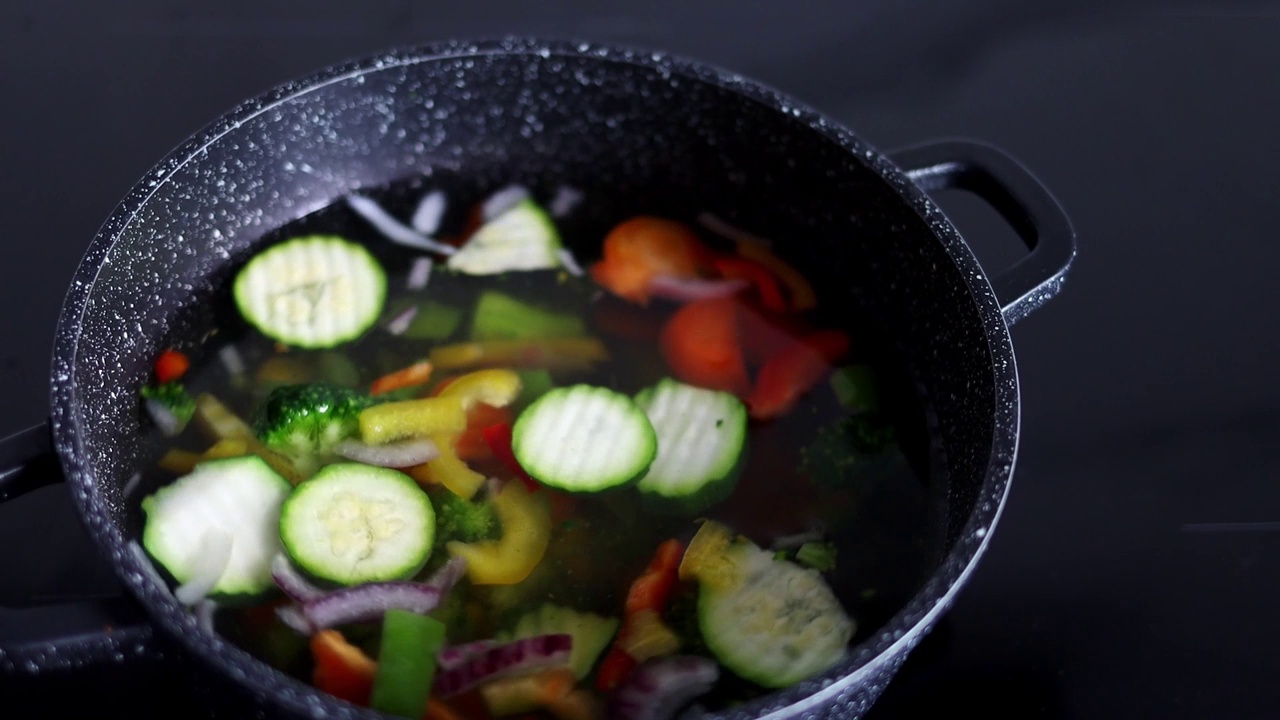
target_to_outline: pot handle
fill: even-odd
[[[1075,232],[1065,212],[1041,182],[1015,159],[993,146],[965,139],[947,139],[913,146],[888,153],[889,158],[903,169],[907,177],[928,193],[952,189],[967,190],[987,202],[1009,223],[1032,252],[1011,268],[990,280],[1007,324],[1011,325],[1025,317],[1059,292],[1076,254]]]
[[[6,676],[38,676],[104,665],[148,666],[155,670],[164,658],[141,606],[132,598],[120,594],[106,597],[90,597],[26,607],[0,607],[0,682]],[[0,503],[40,487],[63,481],[64,477],[53,449],[50,423],[46,421],[0,440]]]

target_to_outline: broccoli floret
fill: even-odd
[[[501,535],[501,526],[491,504],[484,501],[466,500],[447,490],[431,495],[436,515],[435,543],[438,549],[445,543],[452,541],[471,543],[495,539]]]
[[[183,384],[175,380],[163,384],[143,386],[141,390],[141,395],[144,399],[156,402],[172,414],[177,423],[177,430],[184,428],[193,416],[196,408],[196,403]]]
[[[801,471],[815,484],[833,487],[846,487],[858,478],[879,470],[878,466],[897,458],[894,428],[877,413],[860,413],[839,420],[819,430],[812,442],[801,450]]]
[[[796,552],[795,561],[800,564],[821,572],[827,572],[835,568],[837,551],[835,545],[829,542],[810,542],[802,545]]]
[[[255,423],[255,433],[267,446],[295,457],[302,457],[327,453],[340,441],[355,434],[358,428],[357,419],[360,412],[373,403],[369,398],[347,388],[322,382],[279,386],[273,390],[261,408]]]

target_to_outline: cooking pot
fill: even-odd
[[[265,233],[358,189],[449,167],[483,183],[569,184],[597,197],[678,197],[776,241],[775,250],[810,273],[829,303],[857,303],[878,317],[910,364],[931,421],[934,501],[939,522],[938,557],[906,605],[849,651],[843,663],[818,677],[724,713],[723,717],[858,717],[870,706],[913,648],[949,607],[989,543],[1009,489],[1019,438],[1019,382],[1008,328],[1058,292],[1076,251],[1073,230],[1056,201],[1030,173],[998,149],[968,141],[942,141],[884,154],[839,124],[772,89],[717,68],[653,52],[583,43],[507,39],[475,43],[453,42],[379,55],[281,86],[236,108],[168,156],[134,187],[93,239],[68,291],[55,334],[50,421],[5,440],[0,491],[5,497],[65,477],[80,516],[127,591],[125,598],[41,610],[68,623],[55,637],[24,637],[11,621],[0,654],[0,671],[8,678],[98,663],[153,663],[158,653],[191,668],[215,715],[222,706],[233,716],[373,718],[377,713],[352,707],[274,669],[201,627],[128,549],[141,527],[136,504],[125,499],[125,485],[148,454],[137,398],[156,354],[171,337],[199,337],[217,324],[200,303],[223,284]],[[951,188],[967,189],[993,205],[1032,250],[1009,271],[991,279],[928,193]],[[579,257],[592,258],[597,248],[579,248]]]

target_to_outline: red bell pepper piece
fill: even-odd
[[[483,439],[496,459],[522,481],[530,492],[538,490],[540,486],[520,465],[514,454],[512,447],[512,427],[509,421],[503,421],[488,426],[482,432]]]
[[[589,267],[590,276],[598,283],[619,297],[645,304],[649,297],[648,285],[653,276],[664,275],[680,278],[696,277],[709,258],[709,252],[690,228],[676,221],[650,216],[637,216],[624,221],[613,228],[605,238],[602,249],[603,259]]]
[[[470,461],[488,456],[493,451],[485,432],[489,427],[500,424],[509,424],[512,419],[511,409],[504,407],[497,407],[484,403],[477,402],[467,413],[467,427],[458,437],[454,447],[457,455],[460,459]]]
[[[715,298],[687,303],[671,317],[663,329],[659,342],[663,356],[677,378],[690,384],[740,395],[745,393],[749,384],[741,343],[738,318],[740,305],[732,298]]]
[[[163,384],[180,379],[190,367],[190,360],[184,353],[174,350],[165,350],[157,357],[154,367],[156,380],[159,384]]]
[[[747,280],[755,290],[763,307],[773,312],[782,313],[790,310],[789,305],[780,288],[777,280],[768,267],[753,260],[733,255],[722,255],[716,257],[712,262],[716,270],[725,278]]]
[[[819,383],[834,367],[849,349],[850,341],[847,334],[839,330],[820,330],[803,337],[779,351],[764,364],[746,401],[751,417],[758,419],[772,419],[788,412],[803,395]]]
[[[368,706],[377,667],[376,662],[350,643],[337,630],[324,630],[313,635],[309,643],[315,660],[312,683],[320,690],[360,706]]]
[[[648,611],[659,614],[663,611],[678,582],[678,571],[685,548],[684,544],[673,538],[660,544],[647,568],[630,586],[624,608],[623,625],[610,651],[605,657],[597,672],[596,688],[604,692],[609,692],[625,679],[638,662],[624,650],[627,634],[631,631],[634,617],[641,612]]]

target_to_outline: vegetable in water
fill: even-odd
[[[448,542],[473,543],[495,540],[501,536],[502,528],[494,507],[490,502],[464,499],[450,491],[446,490],[432,495],[437,517],[435,547],[432,554],[443,556],[446,551],[445,547]]]
[[[458,666],[441,672],[437,677],[435,688],[441,697],[446,698],[466,691],[483,683],[501,678],[529,674],[544,669],[567,667],[571,653],[572,637],[567,634],[552,634],[518,639],[484,650],[465,660]]]
[[[660,617],[676,587],[685,546],[674,538],[661,543],[643,573],[632,582],[625,601],[623,624],[614,645],[602,662],[596,681],[596,688],[607,693],[622,682],[637,664],[654,657],[673,653],[679,648],[679,638],[662,622]]]
[[[458,398],[433,397],[385,403],[372,406],[360,412],[357,421],[361,439],[367,444],[383,444],[403,439],[429,437],[443,433],[450,434],[463,431],[466,426],[466,414],[462,401]],[[442,453],[446,450],[441,443],[436,443]]]
[[[375,396],[425,384],[432,377],[433,365],[428,361],[418,361],[406,367],[381,376],[373,382],[370,388],[370,395]]]
[[[254,424],[256,436],[269,448],[296,458],[330,455],[338,443],[357,434],[359,414],[371,403],[368,398],[349,389],[326,383],[317,382],[304,384],[281,386],[272,391],[263,405]]]
[[[649,301],[651,280],[659,276],[674,278],[697,278],[700,267],[705,264],[706,250],[692,230],[679,222],[651,216],[639,216],[624,221],[613,228],[604,240],[602,259],[590,266],[589,273],[596,282],[620,297],[644,304]]]
[[[302,632],[355,623],[380,620],[386,612],[397,609],[422,614],[430,613],[437,608],[465,572],[464,563],[455,559],[447,562],[437,570],[424,582],[401,581],[367,582],[344,588],[305,600],[297,608]],[[296,608],[280,608],[280,610],[292,610]]]
[[[439,450],[439,455],[426,463],[421,465],[406,468],[406,472],[417,481],[427,484],[442,485],[456,495],[469,500],[485,485],[486,477],[472,469],[458,457],[455,447],[459,434],[455,433],[445,434],[432,435],[431,440]]]
[[[427,495],[407,476],[394,470],[351,463],[341,463],[324,467],[315,476],[297,486],[279,510],[279,535],[292,561],[312,576],[342,585],[410,578],[423,567],[431,550],[435,527],[435,514]]]
[[[535,202],[526,198],[487,222],[470,237],[460,250],[451,256],[446,263],[449,268],[471,275],[489,275],[512,271],[547,269],[558,267],[560,263],[558,252],[561,247],[559,234],[553,222]]]
[[[772,419],[791,410],[803,395],[817,385],[849,350],[850,340],[845,332],[837,330],[825,330],[812,333],[791,344],[767,360],[760,370],[751,393],[746,399],[752,417],[756,419]]]
[[[566,371],[584,370],[609,359],[608,348],[597,339],[590,337],[544,338],[532,340],[492,340],[460,343],[434,347],[429,354],[430,361],[440,370],[460,370],[487,367],[504,367],[517,369],[536,368]]]
[[[401,610],[389,610],[384,614],[380,650],[370,700],[370,707],[381,712],[412,718],[420,718],[426,709],[436,673],[435,654],[445,643],[445,626],[435,618]]]
[[[312,683],[317,689],[359,706],[368,705],[378,665],[361,650],[347,641],[338,630],[323,630],[311,636],[310,647],[314,660]]]
[[[822,572],[827,572],[835,568],[837,552],[835,545],[829,542],[809,542],[801,545],[797,550],[795,556],[795,561],[801,565]]]
[[[230,554],[216,580],[208,589],[213,595],[257,595],[273,586],[271,575],[271,560],[280,550],[280,541],[275,531],[275,523],[281,506],[291,489],[290,485],[257,456],[245,456],[201,463],[189,474],[147,496],[141,503],[145,518],[142,542],[148,553],[180,583],[188,583],[196,576],[210,548],[204,543],[208,533],[223,534],[230,539]]]
[[[837,369],[830,378],[830,384],[837,399],[841,406],[856,412],[871,412],[878,409],[878,401],[876,389],[876,380],[872,369],[866,365],[849,365]]]
[[[487,290],[482,292],[475,308],[471,328],[471,339],[478,340],[553,338],[560,337],[578,337],[586,334],[585,323],[576,315],[553,312],[513,297],[497,290]]]
[[[474,585],[506,585],[518,583],[526,579],[543,558],[549,544],[552,530],[549,511],[545,499],[532,494],[519,482],[507,482],[491,500],[503,531],[499,539],[470,543],[454,541],[446,544],[449,555],[463,559],[466,563],[468,577]]]
[[[149,414],[163,433],[169,437],[177,436],[183,430],[195,414],[196,403],[183,384],[174,379],[161,384],[144,386],[140,391]]]
[[[172,349],[168,349],[161,352],[157,357],[154,368],[156,382],[163,385],[177,381],[186,373],[190,366],[190,361],[186,354]]]
[[[594,492],[623,485],[640,477],[647,471],[657,452],[657,439],[652,425],[643,411],[631,398],[604,387],[579,384],[549,391],[522,412],[513,429],[513,451],[522,468],[541,483],[570,492]]]
[[[739,395],[744,394],[749,384],[738,318],[740,304],[732,298],[716,298],[686,304],[670,318],[664,327],[660,339],[660,346],[665,360],[677,378],[692,385]]]
[[[571,653],[568,664],[577,680],[582,680],[589,675],[597,660],[616,633],[620,625],[619,618],[609,618],[551,603],[546,603],[520,617],[510,634],[515,639],[551,634],[566,634],[572,637]]]
[[[386,275],[380,264],[364,247],[336,236],[308,236],[293,239],[262,251],[250,259],[234,279],[233,291],[237,306],[246,320],[265,335],[285,344],[306,348],[328,348],[355,339],[373,325],[382,311],[386,294]]]
[[[714,661],[701,657],[684,655],[669,657],[647,662],[639,666],[618,689],[611,704],[611,718],[618,720],[671,720],[686,705],[696,698],[710,691],[719,679],[719,669]]]

